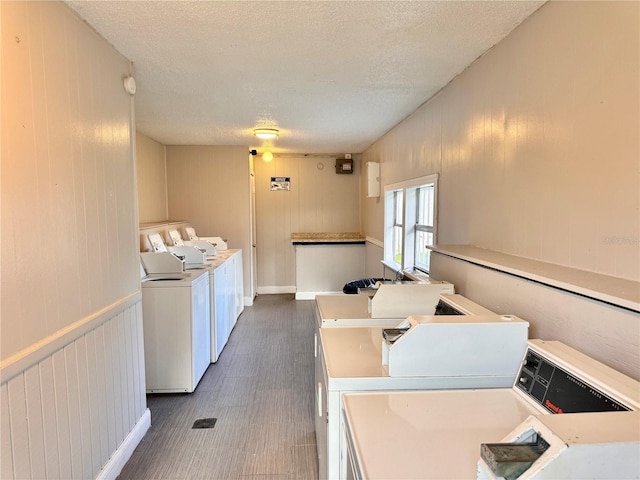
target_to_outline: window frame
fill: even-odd
[[[418,238],[421,233],[431,234],[433,239],[431,245],[435,244],[436,236],[436,215],[437,211],[436,204],[436,192],[437,188],[435,183],[428,183],[421,186],[416,189],[416,216],[414,238],[414,268],[422,271],[428,274],[430,267],[430,262],[422,263],[419,259],[417,248],[419,243]],[[421,214],[424,206],[431,206],[430,213],[426,215],[427,219],[427,223],[421,223]],[[427,201],[423,203],[421,200],[421,191],[429,189],[433,191],[432,195],[427,194]],[[428,223],[428,217],[430,217],[431,223]]]
[[[426,231],[433,234],[433,244],[436,244],[437,236],[438,210],[437,206],[438,188],[438,174],[433,174],[406,181],[384,186],[385,215],[384,244],[383,263],[389,268],[395,271],[416,269],[428,273],[428,266],[416,264],[416,255],[415,248],[419,232]],[[433,225],[418,224],[419,206],[419,197],[420,189],[433,184]],[[395,216],[398,192],[402,192],[403,205],[402,209],[403,215],[403,244],[401,248],[401,257],[399,263],[394,257],[394,230],[397,226]]]
[[[401,264],[404,257],[403,244],[403,240],[405,232],[404,211],[404,190],[393,190],[393,207],[394,213],[392,243],[392,255],[394,262]],[[398,236],[400,239],[400,245],[397,244]],[[399,254],[400,262],[398,263],[397,257]]]

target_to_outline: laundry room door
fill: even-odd
[[[249,295],[251,299],[255,298],[257,290],[257,238],[256,231],[257,227],[256,222],[256,196],[255,173],[253,169],[253,165],[251,164],[250,182],[251,206],[250,205],[251,213],[251,260],[250,258],[251,264],[251,281],[250,279],[251,289]]]

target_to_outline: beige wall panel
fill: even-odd
[[[362,161],[380,161],[382,185],[439,172],[439,242],[467,244],[629,279],[640,280],[640,233],[639,121],[639,4],[635,2],[552,2],[545,5],[506,38],[467,69],[436,96],[365,152]],[[378,239],[382,236],[383,212],[381,200],[363,199],[363,225],[366,234]]]
[[[435,253],[432,257],[432,274],[439,279],[454,283],[456,291],[496,313],[516,315],[530,322],[529,337],[561,341],[636,379],[640,379],[640,326],[636,313],[516,277]]]
[[[159,222],[168,220],[167,189],[165,146],[142,134],[136,133],[136,154],[137,176],[139,219],[139,223]]]
[[[296,270],[295,274],[296,288],[296,300],[314,300],[317,294],[337,293],[342,292],[344,285],[348,282],[365,277],[365,245],[297,245],[295,249]]]
[[[143,373],[133,383],[126,369],[140,372],[144,368],[140,341],[142,320],[139,294],[138,225],[132,129],[133,99],[123,90],[122,79],[132,71],[132,65],[81,20],[63,2],[0,2],[2,53],[1,77],[1,240],[0,391],[2,395],[2,478],[94,478],[112,460],[134,426],[143,430],[147,416]],[[95,335],[111,322],[113,315],[130,324],[120,326],[116,338]]]
[[[295,250],[291,243],[291,232],[360,232],[359,206],[360,162],[354,159],[354,174],[335,174],[335,158],[323,157],[283,157],[277,156],[270,162],[264,162],[261,158],[257,158],[254,165],[256,178],[256,215],[258,288],[264,291],[291,291],[295,286]],[[291,191],[270,191],[270,177],[291,177]]]
[[[173,220],[184,220],[192,225],[199,236],[219,236],[228,240],[228,248],[238,248],[243,250],[243,268],[244,292],[250,292],[250,279],[251,231],[249,152],[248,146],[166,146],[166,155],[168,201],[169,217]]]
[[[84,334],[11,377],[11,368],[2,370],[1,392],[9,397],[2,407],[2,425],[3,433],[2,442],[3,479],[44,478],[95,478],[134,428],[146,409],[144,383],[131,382],[132,372],[144,370],[144,359],[141,349],[129,347],[142,340],[142,320],[139,296],[138,301],[115,311],[105,313],[106,320],[97,327]],[[136,332],[128,339],[127,333]],[[28,363],[27,359],[17,360]]]
[[[377,244],[367,241],[365,248],[365,277],[370,278],[389,278],[384,271],[384,268],[381,262],[384,257],[383,247]]]
[[[6,479],[13,477],[14,467],[12,451],[11,428],[11,424],[9,404],[8,387],[7,382],[0,384],[0,478]],[[58,473],[56,469],[55,473]]]
[[[640,4],[636,2],[549,2],[477,61],[416,112],[364,152],[363,161],[381,162],[381,185],[439,172],[439,217],[438,244],[464,244],[633,280],[640,280],[640,177],[639,166],[640,68]],[[434,277],[455,283],[457,290],[496,312],[517,314],[531,322],[531,336],[561,340],[638,379],[638,314],[482,269],[438,255],[431,267]],[[382,200],[362,199],[364,234],[382,240],[384,212]]]
[[[138,289],[135,197],[130,126],[131,98],[122,88],[122,78],[130,72],[131,65],[65,7],[58,2],[3,2],[2,7],[2,237],[2,359]],[[43,262],[42,257],[44,251],[56,253]]]

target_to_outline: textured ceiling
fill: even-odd
[[[489,48],[497,43],[545,2],[539,1],[407,1],[310,1],[73,1],[65,2],[134,64],[137,89],[135,99],[137,130],[166,145],[249,145],[260,150],[268,147],[251,134],[255,126],[277,127],[281,136],[271,144],[272,151],[282,153],[359,153],[414,111]]]

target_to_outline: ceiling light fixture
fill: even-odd
[[[262,139],[274,139],[278,137],[280,132],[276,129],[264,128],[257,128],[259,129],[254,129],[254,135],[259,138]]]
[[[272,152],[267,151],[263,153],[262,156],[264,162],[270,162],[273,160],[273,156]]]

